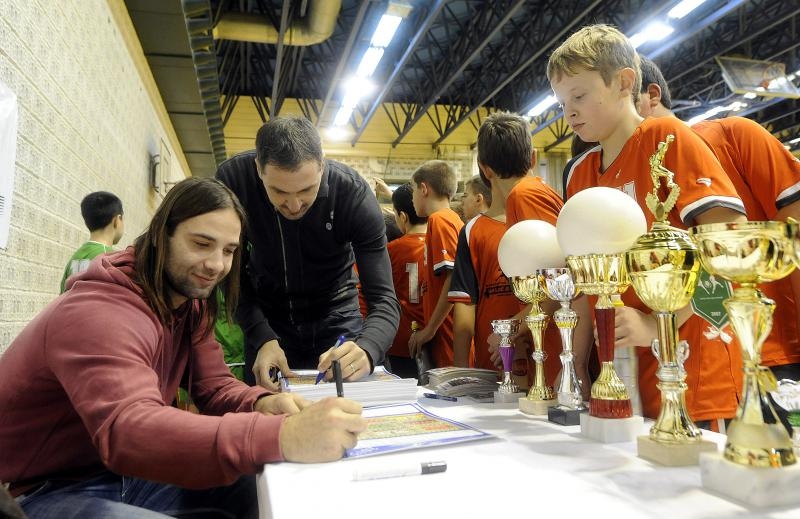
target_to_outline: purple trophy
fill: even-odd
[[[517,393],[521,390],[513,381],[511,375],[513,361],[515,352],[514,347],[510,340],[510,336],[514,334],[518,331],[519,321],[515,319],[491,320],[493,331],[500,336],[499,352],[503,363],[503,381],[498,388],[498,392],[502,394],[512,394]]]

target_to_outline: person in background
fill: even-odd
[[[487,212],[492,203],[492,198],[491,187],[484,183],[479,175],[475,175],[464,184],[464,196],[461,201],[465,222],[468,222],[478,215]]]
[[[89,240],[76,250],[66,265],[60,286],[60,294],[65,292],[67,279],[71,276],[86,270],[92,259],[99,255],[112,251],[112,246],[119,242],[124,233],[123,207],[120,198],[109,192],[99,191],[91,193],[84,197],[80,204],[82,217],[90,233]]]
[[[433,160],[421,165],[412,175],[413,207],[418,216],[427,217],[426,247],[425,251],[422,298],[425,318],[422,329],[412,334],[409,340],[409,352],[412,358],[416,357],[422,346],[432,341],[431,354],[435,367],[453,366],[453,334],[452,303],[448,302],[447,295],[449,291],[459,231],[464,225],[462,220],[449,206],[457,186],[457,181],[454,171],[445,161]]]
[[[358,403],[342,398],[327,398],[312,404],[296,394],[278,394],[237,381],[224,364],[219,344],[213,338],[218,290],[224,292],[228,311],[237,303],[244,211],[233,193],[219,181],[191,177],[175,185],[165,197],[145,232],[128,249],[99,258],[62,296],[54,300],[25,327],[0,358],[0,476],[29,517],[89,518],[130,517],[161,517],[146,510],[179,516],[258,517],[255,475],[267,463],[279,461],[316,462],[336,460],[356,444],[357,434],[367,428]],[[179,386],[185,387],[203,415],[186,412],[170,405]]]
[[[392,346],[387,354],[390,361],[392,372],[404,378],[416,378],[420,376],[415,360],[411,356],[409,350],[412,322],[423,323],[424,318],[421,294],[424,269],[425,240],[427,229],[427,218],[418,216],[413,205],[413,189],[409,183],[398,187],[391,196],[396,216],[396,223],[403,233],[401,237],[388,243],[387,247],[391,263],[395,291],[401,306],[400,324]]]

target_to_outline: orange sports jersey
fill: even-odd
[[[448,299],[451,303],[462,303],[475,306],[475,328],[473,332],[475,367],[485,369],[496,369],[490,358],[487,339],[492,332],[491,321],[497,319],[507,319],[519,312],[522,306],[513,293],[507,279],[500,269],[497,254],[499,243],[506,229],[505,223],[483,215],[478,215],[467,223],[460,232],[455,262]]]
[[[399,326],[394,341],[387,354],[395,356],[410,358],[408,344],[411,333],[411,322],[416,321],[423,324],[424,318],[421,296],[422,279],[425,248],[425,234],[407,234],[388,243],[387,248],[392,268],[392,274],[395,291],[401,307]]]
[[[800,161],[784,148],[783,144],[756,122],[742,117],[729,117],[721,119],[703,121],[692,126],[692,130],[701,136],[712,149],[744,202],[749,221],[774,220],[778,210],[800,199]],[[796,305],[789,277],[774,282],[763,284],[759,287],[765,295],[776,302],[773,327],[762,348],[762,363],[768,367],[800,362],[800,346],[798,339]]]
[[[676,118],[649,118],[644,121],[627,141],[616,160],[602,174],[602,148],[598,146],[590,150],[574,164],[568,176],[567,187],[568,197],[586,188],[598,186],[617,188],[632,196],[644,211],[649,229],[654,217],[646,207],[645,196],[652,188],[648,160],[670,133],[676,137],[666,153],[664,166],[675,173],[674,180],[682,190],[676,204],[668,216],[672,226],[684,228],[694,223],[695,216],[713,207],[727,207],[744,213],[744,207],[731,182],[710,150],[690,128]],[[728,345],[720,337],[709,338],[704,334],[709,328],[708,322],[698,315],[694,315],[679,329],[679,338],[687,340],[691,352],[685,364],[687,382],[686,403],[693,420],[704,420],[734,417],[742,382],[740,347],[735,339]],[[648,345],[638,348],[639,360],[639,384],[645,417],[657,418],[660,406],[660,393],[656,387],[657,362]],[[630,289],[622,296],[625,303],[646,313],[651,312],[636,296],[634,290]],[[662,185],[659,197],[665,199],[666,193]]]
[[[542,220],[555,225],[558,215],[563,205],[562,198],[538,176],[525,176],[511,190],[506,201],[506,226],[510,227],[519,221],[528,220]]]
[[[463,223],[457,213],[449,208],[436,211],[429,216],[426,237],[424,264],[423,295],[422,293],[425,322],[430,318],[442,292],[446,274],[454,268],[456,250],[459,231],[463,227]],[[432,353],[433,363],[438,367],[453,366],[453,319],[451,310],[437,331],[432,341]]]

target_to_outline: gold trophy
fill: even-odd
[[[776,380],[769,368],[760,365],[762,344],[772,328],[772,318],[775,302],[763,295],[756,285],[784,278],[795,268],[792,256],[791,224],[779,222],[753,221],[741,223],[724,223],[699,225],[689,230],[697,246],[703,266],[709,273],[723,278],[736,284],[733,295],[723,302],[742,349],[744,369],[743,397],[736,412],[736,416],[728,427],[724,458],[737,464],[756,467],[784,467],[795,464],[796,459],[788,432],[779,420],[766,394],[776,389]]]
[[[685,402],[686,378],[684,363],[690,352],[687,341],[679,341],[675,311],[689,304],[695,289],[700,267],[697,249],[686,232],[670,226],[667,217],[679,196],[680,188],[673,181],[673,173],[662,166],[666,150],[675,137],[668,134],[666,141],[659,144],[658,151],[650,158],[650,169],[654,189],[646,195],[646,204],[655,217],[650,232],[642,235],[626,254],[626,264],[633,288],[642,302],[656,313],[658,338],[652,341],[651,349],[659,363],[657,387],[661,390],[661,406],[659,415],[647,436],[638,437],[638,453],[640,457],[665,465],[676,466],[697,464],[701,451],[716,451],[716,444],[702,439],[701,432],[688,415]],[[663,181],[668,194],[664,201],[659,199],[658,193]]]
[[[547,297],[539,282],[538,275],[512,277],[510,281],[514,293],[518,299],[525,303],[531,304],[531,309],[525,320],[532,334],[534,349],[532,355],[535,365],[535,373],[534,382],[526,397],[519,399],[520,410],[528,414],[539,415],[546,415],[549,407],[557,403],[553,388],[545,383],[544,362],[546,357],[543,347],[544,332],[549,321],[549,316],[542,311],[540,304]]]
[[[589,411],[590,416],[600,418],[628,418],[632,416],[632,405],[626,388],[614,369],[614,308],[610,296],[623,293],[631,283],[624,263],[623,254],[594,254],[579,256],[567,256],[567,262],[573,274],[576,288],[587,294],[599,296],[595,305],[595,316],[598,335],[598,355],[601,366],[601,371],[596,381],[592,384]]]
[[[503,272],[510,281],[514,293],[522,302],[531,304],[531,309],[525,321],[532,333],[534,345],[532,357],[535,363],[535,380],[527,396],[519,399],[520,410],[527,414],[538,415],[547,415],[548,407],[556,404],[555,395],[552,387],[546,385],[544,367],[545,353],[543,349],[543,336],[550,317],[541,310],[540,303],[547,298],[536,274],[538,269],[563,266],[564,256],[558,244],[555,227],[547,222],[536,220],[526,220],[517,223],[506,231],[498,247],[498,261]]]

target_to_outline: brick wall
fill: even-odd
[[[79,202],[86,193],[99,190],[113,191],[124,201],[126,232],[118,247],[127,246],[142,231],[161,199],[150,189],[148,179],[148,156],[160,152],[161,141],[168,142],[169,127],[163,125],[136,62],[142,63],[144,56],[131,54],[127,33],[115,20],[116,11],[105,0],[75,0],[60,2],[45,0],[0,0],[0,80],[18,95],[19,119],[13,203],[8,248],[0,251],[0,352],[4,351],[25,324],[56,296],[66,259],[89,236],[80,215]],[[185,177],[180,161],[172,159],[168,179]],[[169,153],[175,158],[177,151],[168,145]]]

